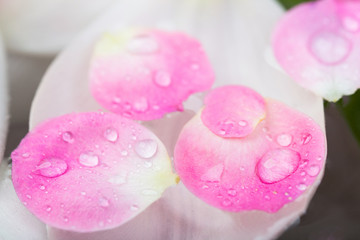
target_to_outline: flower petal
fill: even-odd
[[[89,74],[92,94],[98,102],[108,110],[136,120],[151,120],[160,118],[167,113],[183,110],[182,102],[188,98],[192,93],[208,90],[214,81],[214,74],[200,43],[184,34],[146,29],[129,29],[125,31],[105,33],[95,47]]]
[[[209,204],[221,209],[236,212],[247,210],[260,210],[268,212],[276,212],[286,204],[295,200],[313,183],[322,170],[326,153],[325,135],[313,120],[277,101],[271,100],[266,100],[266,117],[254,129],[249,135],[230,138],[220,136],[207,126],[204,117],[208,106],[185,126],[179,137],[175,150],[174,162],[176,170],[185,186],[197,196]],[[248,112],[242,112],[245,118],[252,115],[252,108],[256,112],[258,106],[249,104],[253,102],[254,92],[250,96],[248,88],[237,86],[227,86],[216,89],[208,97],[207,102],[215,102],[221,100],[216,115],[224,114],[224,118],[233,119],[233,115],[246,108]],[[237,98],[242,100],[235,104],[230,100]],[[220,104],[225,110],[221,111]]]
[[[12,0],[10,1],[1,1],[0,6],[0,27],[2,28],[7,46],[13,50],[35,54],[53,54],[59,51],[82,29],[86,26],[103,11],[118,0],[96,0],[91,2],[84,0],[77,1],[65,0],[54,0],[50,1],[42,0]]]
[[[30,122],[31,127],[48,118],[76,111],[96,110],[100,108],[87,89],[87,74],[91,52],[96,40],[104,31],[132,26],[143,26],[168,30],[182,31],[200,40],[215,70],[217,78],[215,85],[219,86],[227,84],[242,84],[253,88],[263,95],[285,102],[292,107],[310,116],[324,129],[323,103],[322,99],[301,88],[284,74],[272,68],[264,59],[264,55],[269,45],[271,30],[283,11],[276,1],[270,0],[244,1],[232,0],[226,3],[222,1],[184,0],[164,0],[148,1],[135,0],[121,2],[83,33],[60,55],[45,75],[33,103]],[[164,197],[129,222],[114,230],[87,234],[81,234],[50,228],[49,233],[50,239],[113,239],[119,235],[124,239],[173,239],[179,236],[183,239],[222,239],[225,233],[228,238],[236,238],[240,235],[245,239],[270,239],[276,237],[304,213],[321,179],[321,174],[312,186],[301,197],[275,213],[255,211],[230,214],[210,206],[194,196],[181,184],[166,191]],[[161,139],[171,153],[181,128],[202,106],[203,93],[189,98],[189,103],[185,102],[185,112],[171,114],[162,119],[151,121],[144,124],[151,127],[152,131]]]
[[[110,113],[81,113],[67,115],[47,121],[36,128],[23,139],[19,146],[12,154],[13,164],[12,171],[14,187],[20,199],[29,210],[40,219],[49,225],[64,229],[80,232],[87,232],[107,229],[116,227],[136,216],[144,209],[159,198],[166,188],[176,183],[177,176],[172,173],[170,160],[164,147],[157,137],[145,128],[131,121]]]
[[[360,46],[358,43],[360,39],[360,17],[357,15],[360,10],[360,2],[354,1],[326,0],[302,4],[290,11],[286,15],[279,23],[273,37],[273,46],[276,58],[290,76],[302,86],[312,91],[330,101],[336,101],[344,95],[352,95],[360,86],[360,72],[358,71],[360,58]]]

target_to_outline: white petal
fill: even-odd
[[[94,0],[90,1],[86,0],[50,0],[13,0],[9,1],[0,1],[0,26],[3,30],[7,45],[12,49],[18,51],[39,54],[50,54],[58,52],[67,43],[83,28],[100,13],[118,0]]]
[[[233,84],[241,84],[248,85],[266,96],[280,100],[312,117],[324,129],[322,99],[299,87],[284,74],[268,65],[265,59],[265,54],[268,47],[272,28],[283,12],[276,2],[271,0],[244,1],[234,0],[227,1],[163,0],[150,1],[142,0],[124,1],[111,10],[82,34],[61,54],[50,68],[43,80],[33,103],[30,122],[31,127],[48,118],[75,111],[96,110],[100,108],[90,94],[87,81],[87,69],[92,47],[97,37],[104,31],[134,25],[142,25],[166,29],[183,31],[197,38],[203,43],[212,62],[217,76],[216,85]],[[322,177],[323,173],[317,177],[317,182],[296,201],[287,205],[278,212],[273,214],[258,212],[227,213],[211,207],[196,198],[181,185],[169,189],[160,201],[152,205],[149,209],[127,224],[111,231],[89,234],[78,234],[50,228],[50,239],[86,239],[90,238],[113,239],[234,239],[240,236],[244,239],[271,239],[278,235],[297,219],[305,210]],[[176,135],[168,135],[168,133],[177,133],[188,116],[181,117],[176,115],[165,125],[163,120],[158,120],[163,124],[147,123],[162,139],[166,139],[167,146],[171,147],[176,140]],[[198,103],[185,104],[190,110],[196,110]],[[176,124],[178,117],[183,119],[181,123]],[[170,129],[165,131],[159,128]]]
[[[17,240],[21,239],[34,240],[45,240],[47,237],[46,226],[42,223],[29,212],[20,201],[17,196],[13,187],[10,174],[12,174],[5,159],[0,166],[0,235],[0,240]]]
[[[0,34],[0,164],[4,152],[5,144],[5,140],[7,132],[7,94],[6,90],[7,90],[5,67],[5,59],[3,50],[3,46],[1,36]]]

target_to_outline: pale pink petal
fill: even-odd
[[[214,74],[207,58],[199,42],[181,33],[177,33],[146,29],[130,29],[123,31],[105,33],[97,43],[95,47],[89,72],[91,90],[94,97],[102,106],[111,111],[136,120],[151,120],[160,118],[167,113],[184,110],[182,104],[191,94],[210,89],[214,81]]]
[[[204,115],[211,117],[206,111],[208,106],[187,124],[182,131],[175,149],[174,161],[176,170],[185,186],[198,197],[211,205],[224,210],[236,212],[248,210],[259,210],[269,212],[276,212],[285,205],[296,200],[305,190],[311,186],[319,175],[323,167],[326,154],[326,146],[324,134],[318,125],[310,118],[298,112],[275,100],[266,99],[266,116],[248,135],[229,138],[221,137],[205,124]],[[255,93],[249,94],[249,89],[239,86],[229,86],[216,89],[213,94],[208,95],[207,102],[219,102],[217,116],[223,113],[225,118],[236,123],[237,112],[242,112],[244,117],[252,116],[250,103],[254,102]],[[243,99],[235,105],[231,100],[237,97]],[[254,112],[258,111],[255,104]],[[220,107],[222,102],[224,111]]]
[[[273,46],[276,57],[280,64],[293,79],[302,86],[312,91],[330,101],[336,101],[344,95],[349,95],[354,93],[360,86],[360,56],[360,2],[356,1],[326,0],[320,0],[315,2],[301,4],[288,12],[278,25],[273,36]]]
[[[12,154],[13,163],[12,176],[14,186],[19,198],[30,211],[45,223],[59,228],[81,232],[97,231],[116,227],[130,220],[160,197],[163,191],[168,187],[175,184],[177,177],[172,173],[170,160],[164,147],[157,137],[145,128],[131,121],[112,113],[91,113],[70,114],[47,121],[36,128],[24,138],[17,149]]]

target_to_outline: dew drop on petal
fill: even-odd
[[[222,205],[226,207],[231,205],[232,204],[230,200],[227,199],[223,201],[222,204]]]
[[[135,204],[133,204],[130,208],[131,211],[137,211],[139,208],[139,206]]]
[[[285,147],[289,146],[292,142],[293,137],[289,134],[282,134],[278,136],[277,139],[277,143],[281,146]]]
[[[25,153],[23,153],[22,156],[23,158],[27,158],[31,155],[27,152]]]
[[[133,107],[135,111],[140,112],[145,112],[148,108],[148,102],[146,98],[143,97],[134,102]]]
[[[307,185],[303,183],[301,183],[297,185],[296,184],[296,188],[301,191],[305,191],[307,187]]]
[[[68,143],[72,143],[74,142],[74,138],[72,133],[68,131],[67,131],[63,133],[62,136],[63,141]]]
[[[336,33],[328,31],[320,31],[311,37],[310,41],[309,46],[310,51],[315,58],[319,61],[324,64],[336,64],[342,62],[349,54],[351,49],[351,45],[350,41]]]
[[[360,29],[360,25],[358,21],[354,18],[349,16],[347,16],[342,19],[342,22],[345,29],[351,32],[355,32],[359,30]]]
[[[300,155],[298,152],[288,149],[273,149],[264,154],[260,160],[257,165],[257,174],[262,182],[271,184],[282,180],[286,178],[296,171],[298,167],[300,159]]]
[[[241,120],[238,122],[239,126],[244,127],[248,125],[247,121],[243,120]]]
[[[116,142],[118,138],[118,133],[116,129],[112,128],[107,128],[104,133],[104,137],[109,141],[112,142]]]
[[[229,189],[227,192],[229,196],[233,196],[232,197],[237,195],[237,191],[234,189]]]
[[[147,139],[139,141],[135,144],[134,150],[135,148],[135,151],[139,157],[144,158],[146,159],[151,158],[156,154],[158,146],[156,141],[151,139]]]
[[[128,154],[129,153],[125,150],[121,151],[121,153],[122,156],[127,156]]]
[[[64,160],[60,159],[53,158],[51,159],[47,159],[42,161],[37,165],[35,171],[33,171],[39,175],[46,177],[52,177],[50,178],[57,177],[63,175],[66,171],[68,167],[67,163]]]
[[[154,53],[159,50],[159,45],[157,41],[151,36],[146,34],[136,35],[133,39],[131,39],[127,46],[127,50],[132,53],[137,54],[149,54]]]
[[[99,159],[97,155],[92,152],[88,152],[86,153],[82,153],[79,158],[79,163],[84,166],[89,167],[94,167],[98,165],[99,163]]]
[[[109,206],[109,202],[108,199],[107,199],[103,197],[102,196],[99,200],[99,205],[102,207],[108,207]]]
[[[303,135],[301,139],[301,144],[305,145],[308,144],[311,140],[312,139],[312,135],[307,133],[308,134],[303,134]]]
[[[218,164],[209,169],[201,176],[201,180],[203,181],[212,182],[219,182],[223,173],[224,169],[224,168],[223,164]]]
[[[155,76],[154,80],[157,85],[162,87],[166,87],[170,85],[171,83],[171,77],[169,73],[165,71],[158,71]]]
[[[309,176],[310,176],[314,177],[318,175],[320,171],[320,167],[317,165],[311,165],[308,170],[307,172]]]

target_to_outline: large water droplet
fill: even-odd
[[[57,177],[63,175],[66,171],[68,167],[67,163],[64,160],[55,158],[50,158],[52,159],[46,159],[42,161],[37,165],[35,170],[34,172],[45,177]]]
[[[107,128],[104,133],[104,137],[109,141],[112,142],[116,142],[118,138],[118,133],[116,129],[112,128]]]
[[[134,102],[133,107],[135,111],[140,112],[145,112],[148,108],[148,102],[146,98],[143,97]]]
[[[72,133],[67,131],[63,133],[62,136],[63,141],[68,143],[72,143],[74,142],[74,138]]]
[[[308,170],[307,172],[309,176],[310,176],[314,177],[318,175],[320,171],[320,167],[317,165],[311,165]]]
[[[151,139],[146,139],[144,140],[138,141],[135,145],[135,147],[134,148],[136,153],[142,158],[147,158],[145,159],[151,158],[155,155],[157,151],[158,145],[156,141]]]
[[[344,37],[336,33],[328,31],[321,31],[312,36],[310,40],[309,48],[314,57],[319,61],[324,64],[336,64],[341,62],[349,55],[351,48],[351,42]]]
[[[92,152],[88,152],[86,153],[82,153],[79,158],[79,163],[84,166],[89,167],[94,167],[98,165],[99,163],[99,159],[97,155]]]
[[[224,168],[223,164],[218,164],[209,169],[201,176],[201,180],[203,181],[214,182],[219,182],[221,179],[222,174],[224,170]]]
[[[151,36],[146,34],[142,34],[136,36],[128,43],[127,48],[128,51],[135,54],[148,54],[155,53],[159,48],[158,42]]]
[[[165,71],[160,71],[156,73],[154,80],[156,84],[162,87],[166,87],[170,85],[171,81],[171,77],[169,73]]]
[[[293,137],[289,134],[282,134],[277,137],[277,142],[280,146],[284,146],[285,147],[289,146],[292,142]]]
[[[286,178],[296,171],[298,167],[300,159],[300,155],[298,152],[288,149],[273,149],[264,154],[258,163],[257,168],[257,174],[261,181],[265,183],[274,183],[282,180]]]

